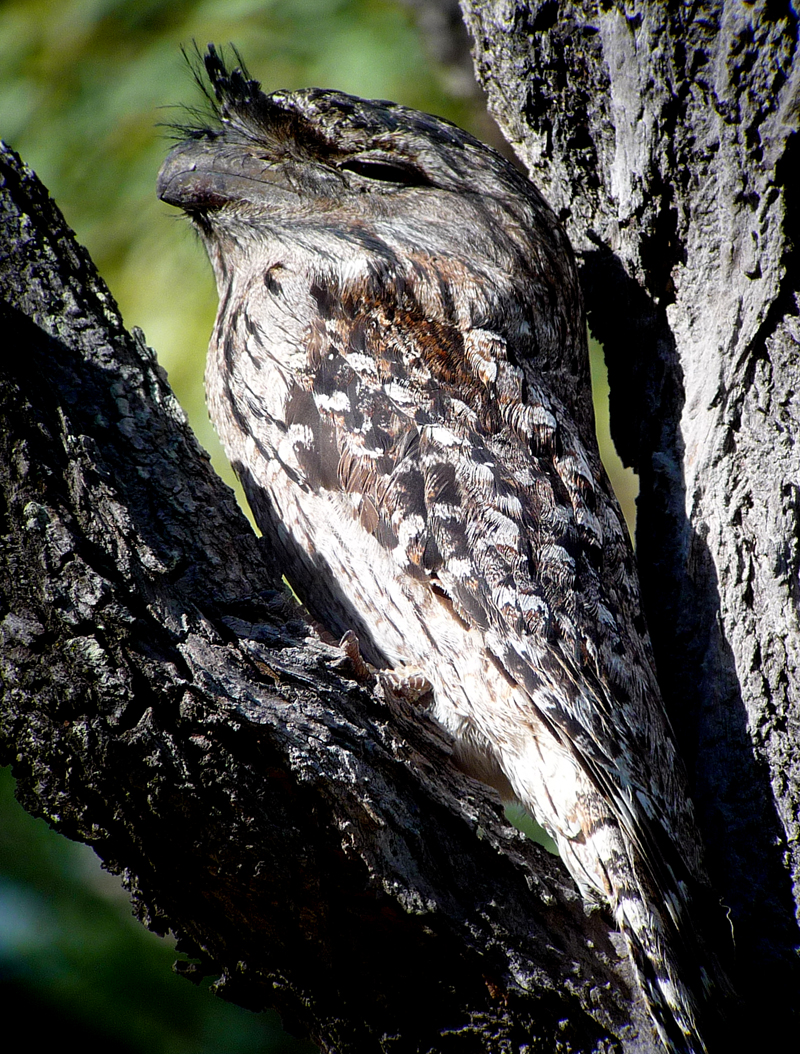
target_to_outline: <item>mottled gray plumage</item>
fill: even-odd
[[[705,882],[685,783],[656,684],[628,535],[597,454],[591,399],[585,327],[572,251],[556,218],[533,186],[494,152],[447,122],[398,106],[315,89],[266,95],[241,70],[228,71],[212,48],[206,62],[221,127],[191,131],[166,161],[159,178],[159,196],[185,210],[204,237],[221,297],[205,375],[210,412],[260,525],[280,552],[286,576],[316,619],[338,636],[354,630],[365,658],[378,667],[423,674],[432,684],[432,713],[452,735],[464,767],[522,803],[548,831],[586,900],[609,905],[624,933],[661,1038],[675,1051],[704,1051],[696,1020],[703,976],[688,899]]]

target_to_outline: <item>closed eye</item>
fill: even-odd
[[[354,158],[340,164],[340,169],[354,173],[379,182],[390,183],[406,186],[430,186],[431,184],[427,177],[421,172],[413,167],[396,165],[385,161],[358,159]]]

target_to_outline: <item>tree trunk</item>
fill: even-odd
[[[791,1035],[788,1017],[800,1004],[796,954],[800,867],[799,666],[798,600],[800,484],[800,322],[797,278],[800,74],[797,9],[786,3],[484,3],[462,0],[478,68],[494,116],[565,225],[579,256],[590,327],[604,345],[611,387],[611,428],[620,454],[640,475],[637,544],[644,599],[665,700],[689,768],[712,876],[730,917],[737,953],[738,987],[760,1029],[760,1046],[769,1047],[765,1029]]]
[[[341,652],[316,639],[282,589],[267,541],[259,544],[197,447],[141,334],[126,335],[109,294],[35,178],[7,151],[2,154],[0,281],[8,353],[0,378],[2,428],[2,760],[13,763],[24,805],[65,833],[92,845],[110,868],[124,873],[139,917],[158,932],[171,928],[195,962],[181,967],[188,975],[215,973],[220,994],[254,1009],[276,1005],[288,1027],[332,1051],[613,1050],[651,1050],[650,1032],[608,919],[587,914],[560,863],[507,827],[496,797],[453,767],[447,744],[427,717],[360,676]],[[741,963],[740,987],[755,1020],[785,1029],[799,989],[790,952],[797,939],[790,885],[796,872],[797,762],[792,740],[797,654],[797,493],[796,300],[787,276],[792,213],[785,197],[796,139],[788,146],[796,26],[754,6],[710,10],[685,27],[661,5],[598,12],[552,3],[464,5],[494,113],[562,216],[580,256],[592,327],[607,347],[620,451],[641,473],[639,545],[646,599],[672,717],[691,766],[715,881],[731,911]]]

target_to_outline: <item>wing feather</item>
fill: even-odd
[[[660,735],[662,716],[647,721],[648,700],[658,698],[647,644],[637,629],[638,597],[629,595],[629,577],[608,575],[605,568],[631,558],[625,529],[597,460],[583,448],[578,433],[556,422],[569,420],[542,386],[526,388],[497,335],[472,332],[465,341],[455,329],[423,327],[395,315],[390,332],[360,330],[355,341],[349,339],[347,318],[331,319],[331,345],[344,350],[317,363],[309,382],[321,420],[332,430],[339,453],[338,485],[352,497],[363,526],[389,548],[401,566],[423,575],[433,589],[446,595],[460,619],[483,632],[497,662],[522,690],[536,716],[573,757],[603,797],[643,861],[661,861],[673,871],[673,882],[696,871],[697,861],[681,861],[674,850],[676,832],[662,826],[686,822],[664,788],[653,781],[649,759],[673,746]],[[383,361],[383,370],[359,369],[361,361]],[[472,389],[471,408],[463,403],[464,386]],[[662,757],[659,772],[677,763]]]

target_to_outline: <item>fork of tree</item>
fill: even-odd
[[[588,914],[558,861],[508,827],[496,797],[452,766],[448,745],[432,723],[355,675],[345,655],[319,640],[284,593],[267,541],[259,543],[197,446],[141,333],[125,333],[112,298],[36,178],[8,151],[1,155],[0,281],[6,352],[0,378],[2,397],[2,761],[13,764],[23,805],[66,834],[91,844],[111,869],[124,873],[138,917],[153,929],[178,934],[188,976],[215,974],[221,995],[255,1009],[276,1006],[288,1028],[331,1050],[505,1050],[524,1046],[571,1050],[648,1049],[649,1030],[609,919]],[[744,1017],[763,1046],[796,1030],[798,844],[798,415],[797,186],[797,27],[790,9],[778,20],[765,5],[710,5],[703,23],[680,5],[640,4],[632,19],[612,7],[586,18],[566,5],[482,5],[463,5],[491,108],[565,225],[579,255],[590,324],[606,347],[616,445],[641,476],[637,555],[666,704],[688,763],[713,880],[732,920]]]

